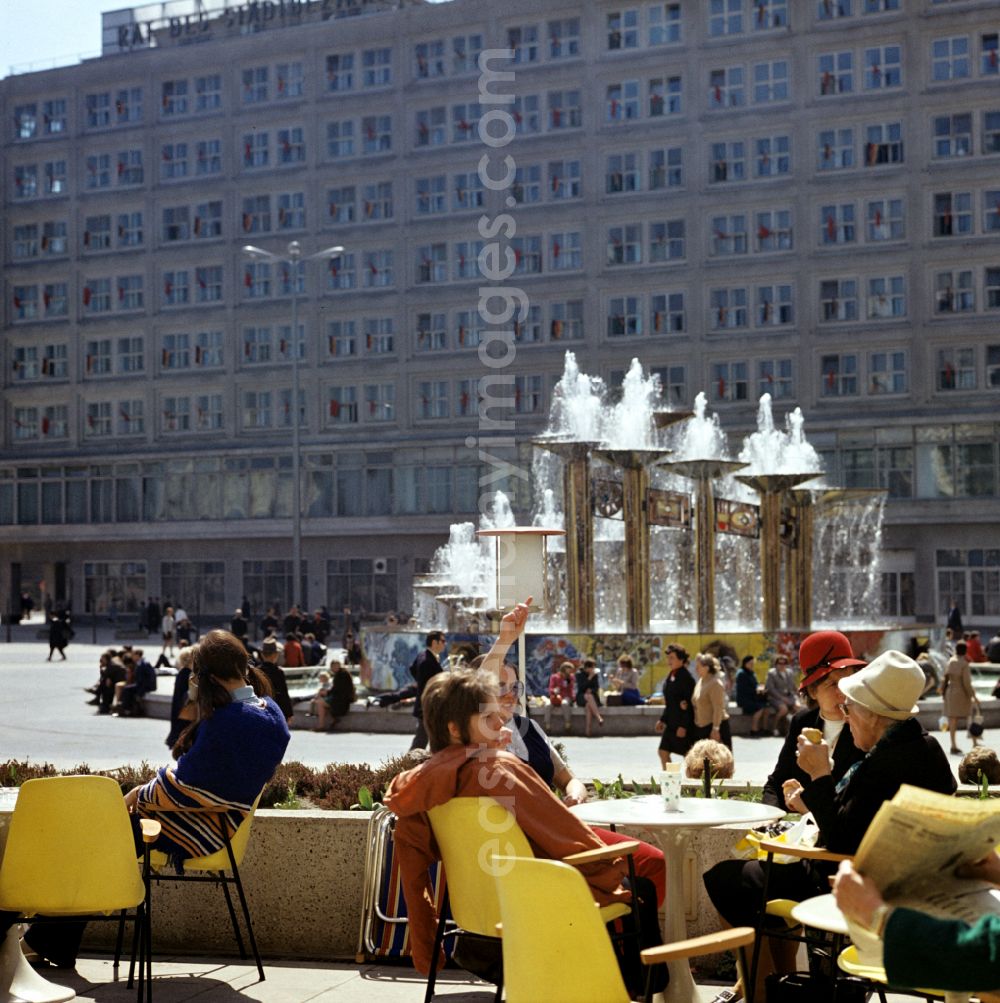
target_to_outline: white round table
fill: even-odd
[[[848,922],[837,905],[831,892],[806,899],[796,904],[791,910],[792,917],[803,925],[844,936],[849,936]]]
[[[723,799],[681,798],[679,812],[666,812],[661,797],[653,795],[624,799],[589,801],[569,809],[588,824],[626,826],[642,829],[649,833],[664,853],[667,879],[666,890],[665,916],[667,928],[664,932],[666,944],[687,938],[683,895],[683,863],[690,836],[695,830],[737,823],[754,825],[776,820],[785,814],[781,809],[757,803]],[[670,1003],[694,1003],[697,999],[696,989],[687,960],[669,961],[670,980],[663,997]]]

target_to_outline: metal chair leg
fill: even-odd
[[[114,955],[113,970],[117,979],[123,945],[124,935],[124,931],[127,915],[127,910],[121,909],[116,940],[115,957]]]
[[[241,959],[247,959],[247,953],[239,924],[228,886],[229,881],[225,876],[223,872],[215,872],[218,876],[218,883],[222,889]]]
[[[446,891],[442,901],[440,916],[437,927],[431,961],[431,965],[427,981],[424,1003],[430,1003],[433,998],[436,979],[438,959],[443,941],[446,918],[448,910],[448,897]]]
[[[756,926],[756,933],[752,955],[751,966],[747,982],[744,988],[744,997],[747,1003],[754,1003],[757,976],[759,967],[760,954],[765,934],[766,906],[768,895],[770,876],[770,870],[773,860],[773,854],[769,852],[764,863],[764,880],[762,892],[761,907]]]

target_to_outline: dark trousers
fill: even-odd
[[[764,880],[764,865],[758,861],[725,860],[717,864],[705,873],[703,879],[708,894],[718,913],[732,926],[755,926],[760,912]],[[795,863],[772,865],[768,887],[768,898],[784,898],[799,901],[829,890],[826,874],[803,860]],[[779,917],[772,917],[775,925],[784,923]]]
[[[640,935],[638,944],[634,938],[614,944],[619,967],[629,995],[634,998],[642,995],[645,989],[646,969],[640,958],[640,951],[652,947],[660,946],[663,942],[659,925],[656,892],[653,882],[646,878],[636,876],[634,889],[640,926]],[[668,982],[669,972],[665,964],[653,966],[652,973],[653,992],[661,992]],[[608,924],[609,932],[613,934],[620,932],[632,933],[633,929],[633,919],[630,913]]]
[[[429,739],[422,718],[417,718],[417,724],[415,734],[410,747],[410,751],[427,748]]]

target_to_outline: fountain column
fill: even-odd
[[[533,444],[556,454],[563,460],[563,497],[567,598],[567,624],[570,631],[593,631],[595,621],[595,608],[594,541],[590,457],[596,442],[544,439],[534,440]]]
[[[760,545],[762,608],[762,626],[765,632],[773,632],[781,629],[781,512],[783,495],[793,487],[816,476],[815,472],[797,474],[775,474],[737,475],[737,479],[758,493],[760,504]]]
[[[789,627],[805,633],[812,631],[813,601],[813,562],[812,557],[814,537],[815,515],[813,492],[810,488],[795,488],[790,491],[791,509],[796,525],[796,538],[784,551],[785,571],[786,616]]]
[[[649,523],[647,499],[649,487],[649,467],[670,452],[664,449],[598,449],[595,455],[621,468],[623,473],[623,505],[622,510],[625,532],[625,561],[627,629],[634,632],[648,632],[651,613],[651,600],[649,576]]]
[[[715,629],[715,546],[716,524],[713,481],[745,466],[743,463],[721,459],[707,458],[674,461],[662,464],[672,472],[691,479],[695,482],[694,526],[695,536],[695,551],[694,570],[696,606],[696,624],[698,633],[713,633]]]

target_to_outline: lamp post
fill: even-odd
[[[293,240],[288,244],[284,255],[273,253],[253,245],[245,245],[242,249],[245,256],[253,260],[271,262],[290,266],[292,281],[292,408],[292,464],[293,490],[292,603],[301,609],[301,481],[299,392],[300,388],[299,362],[300,358],[300,345],[298,333],[299,284],[302,264],[314,260],[326,260],[338,257],[344,252],[343,246],[332,246],[304,257],[299,242]]]

